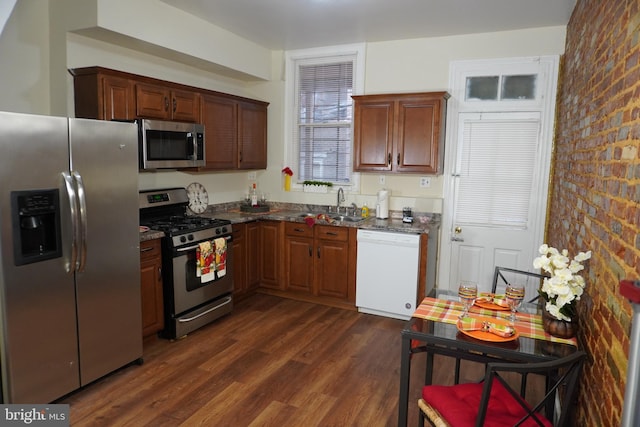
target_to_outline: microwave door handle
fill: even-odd
[[[197,145],[197,140],[191,132],[187,132],[187,145],[189,148],[189,152],[188,154],[192,160],[196,159],[195,153],[197,153],[197,148],[196,143]]]
[[[70,273],[77,269],[78,265],[78,253],[77,253],[79,225],[77,207],[77,196],[71,175],[67,172],[63,172],[62,174],[68,198],[70,214],[72,234],[71,245],[71,257],[70,261],[66,266],[66,272]]]
[[[82,272],[85,268],[87,253],[87,246],[86,242],[87,230],[87,220],[86,197],[86,193],[81,175],[77,172],[73,171],[72,174],[77,184],[77,190],[79,205],[79,218],[80,242],[79,259],[77,271]]]

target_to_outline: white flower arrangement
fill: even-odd
[[[546,302],[546,310],[557,319],[570,322],[576,313],[576,303],[584,292],[585,284],[583,277],[576,274],[585,268],[581,263],[591,258],[591,251],[585,252],[579,252],[572,260],[568,256],[568,252],[565,248],[561,252],[554,248],[544,244],[538,249],[541,256],[534,259],[533,264],[534,268],[541,269],[551,276],[544,279],[543,284],[539,292]]]

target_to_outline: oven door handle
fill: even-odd
[[[179,322],[184,323],[192,321],[197,319],[223,306],[228,304],[232,301],[232,297],[225,297],[224,301],[217,305],[203,312],[191,317],[187,318],[181,318],[177,319],[178,321]]]
[[[189,246],[176,249],[176,252],[183,252],[188,251],[199,248],[199,244],[197,244],[195,245]],[[231,240],[231,236],[227,236],[223,238],[228,241]]]

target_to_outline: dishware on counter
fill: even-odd
[[[464,309],[463,313],[459,316],[461,319],[467,316],[469,309],[473,304],[477,296],[477,285],[475,282],[467,281],[461,281],[458,290],[458,294],[460,301],[463,305]]]
[[[522,302],[525,295],[525,291],[524,286],[518,285],[508,284],[506,288],[505,295],[505,300],[511,311],[510,318],[511,322],[515,322],[516,318],[516,313],[518,308]]]

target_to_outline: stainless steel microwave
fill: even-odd
[[[139,128],[139,150],[140,170],[188,168],[205,166],[205,130],[202,124],[174,122],[158,120],[141,119],[137,120]]]

